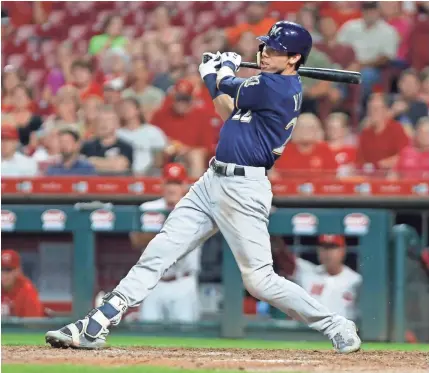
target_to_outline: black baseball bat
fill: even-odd
[[[361,84],[361,73],[353,71],[311,67],[300,67],[298,70],[299,75],[310,78],[315,79],[336,82],[352,84]],[[242,62],[239,67],[244,67],[256,69],[260,69],[257,63],[251,62]]]
[[[314,79],[336,82],[351,84],[361,84],[361,73],[353,71],[342,70],[334,69],[321,68],[309,67],[300,67],[297,72],[302,76],[308,77]],[[256,69],[260,69],[257,63],[251,62],[242,62],[239,67],[243,67]],[[210,61],[210,56],[205,54],[204,58],[204,62]]]

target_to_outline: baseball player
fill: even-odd
[[[54,347],[100,348],[105,345],[110,326],[118,324],[127,308],[138,306],[157,284],[164,273],[180,258],[194,249],[220,230],[232,251],[240,269],[244,285],[252,296],[268,303],[294,318],[325,334],[332,342],[335,350],[341,353],[353,352],[360,349],[361,342],[354,323],[330,311],[315,300],[298,285],[279,276],[273,270],[270,238],[267,227],[272,198],[271,186],[266,173],[282,153],[290,138],[299,114],[302,101],[302,84],[296,69],[306,61],[312,46],[312,37],[301,25],[285,21],[281,21],[274,24],[267,35],[259,37],[261,44],[257,55],[261,70],[260,74],[247,79],[237,78],[235,74],[241,64],[241,57],[235,53],[229,52],[213,55],[207,63],[204,56],[199,68],[200,74],[213,98],[214,107],[225,122],[220,132],[216,155],[210,162],[208,170],[190,189],[168,217],[161,231],[149,244],[137,263],[111,293],[106,294],[103,305],[94,309],[85,317],[58,330],[46,333],[46,341]]]
[[[158,284],[141,305],[138,313],[133,313],[129,316],[137,316],[138,320],[151,322],[170,321],[184,323],[196,322],[199,318],[198,281],[198,275],[200,268],[201,246],[186,255],[166,271],[161,278]],[[132,244],[136,248],[144,250],[150,242],[161,229],[166,217],[161,211],[173,209],[187,191],[185,181],[187,177],[185,167],[178,163],[169,163],[164,168],[163,198],[143,203],[140,207],[142,214],[141,219],[146,232],[132,232],[130,236]]]
[[[352,320],[356,320],[358,316],[356,304],[360,287],[362,283],[362,276],[344,264],[346,253],[346,245],[344,237],[339,235],[321,235],[319,238],[318,254],[320,265],[317,265],[311,262],[295,256],[287,250],[282,250],[276,258],[282,262],[287,271],[286,276],[305,289],[309,294],[321,303],[340,315]]]

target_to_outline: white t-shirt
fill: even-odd
[[[154,161],[154,152],[161,151],[167,146],[167,138],[164,133],[159,127],[149,124],[145,124],[134,130],[123,128],[118,129],[117,134],[119,138],[129,143],[134,148],[134,153],[133,172],[139,174],[144,174],[148,172],[152,166]]]
[[[38,169],[37,162],[31,158],[25,155],[18,152],[15,153],[10,159],[6,160],[2,159],[1,164],[1,177],[31,177],[37,175]]]
[[[327,273],[323,265],[316,265],[308,261],[301,258],[297,258],[296,263],[296,269],[292,279],[309,293],[314,298],[327,307],[331,311],[352,320],[356,320],[358,313],[356,304],[360,287],[362,282],[362,276],[347,266],[343,266],[342,272],[337,275],[333,276]]]
[[[338,42],[352,46],[355,52],[357,60],[363,63],[371,61],[379,57],[384,56],[393,59],[396,57],[399,40],[398,34],[394,28],[383,20],[377,21],[372,27],[368,28],[363,20],[364,19],[355,19],[347,22],[342,26],[338,32],[337,37]]]
[[[142,212],[142,220],[145,227],[145,231],[147,231],[156,233],[160,231],[165,221],[165,214],[155,212],[158,210],[167,210],[167,204],[164,198],[161,198],[153,201],[146,202],[140,205],[140,209]],[[200,272],[201,245],[187,255],[182,258],[171,267],[168,270],[163,277],[170,277],[176,275],[180,276],[182,274],[189,272],[196,275]]]

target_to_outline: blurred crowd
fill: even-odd
[[[270,175],[274,180],[290,176],[336,177],[429,178],[429,2],[195,2],[2,2],[2,86],[1,170],[3,177],[46,175],[132,175],[159,176],[163,165],[172,161],[184,164],[191,177],[200,177],[214,153],[222,121],[215,111],[209,94],[197,71],[203,52],[234,51],[241,54],[244,61],[255,61],[258,42],[254,37],[266,33],[276,20],[285,19],[303,24],[312,33],[314,44],[307,66],[355,70],[362,72],[363,82],[359,87],[303,78],[303,109],[292,139]],[[237,76],[246,77],[257,74],[257,70],[241,69]]]

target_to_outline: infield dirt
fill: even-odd
[[[296,371],[313,372],[320,372],[411,373],[427,373],[429,369],[429,352],[372,351],[361,351],[357,353],[348,355],[339,355],[332,351],[233,349],[213,349],[130,347],[123,348],[113,347],[98,351],[94,351],[54,349],[46,346],[2,346],[2,364],[24,363],[31,364],[70,364],[96,366],[134,366],[139,365],[164,366],[180,368],[235,369],[246,371],[273,372],[292,372]]]

